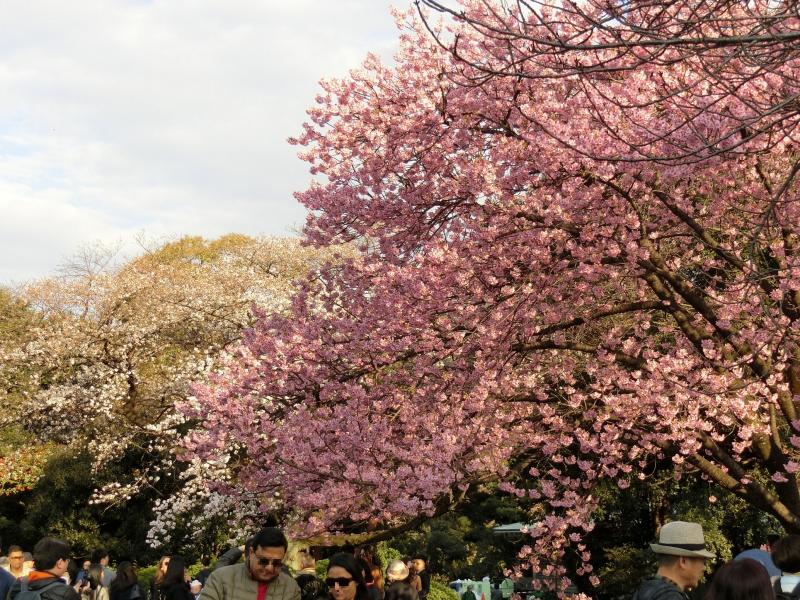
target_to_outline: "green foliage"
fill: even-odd
[[[457,510],[432,520],[415,530],[406,533],[392,540],[391,546],[404,556],[410,556],[420,551],[428,556],[428,570],[448,580],[471,578],[477,579],[487,575],[498,580],[503,570],[516,564],[516,556],[523,538],[511,539],[494,535],[493,528],[499,525],[515,522],[528,522],[530,506],[497,491],[494,486],[487,486],[474,492],[471,501]]]
[[[108,464],[102,473],[107,479],[98,479],[92,472],[91,458],[86,454],[59,451],[50,458],[41,477],[29,491],[6,498],[0,498],[0,512],[10,517],[9,521],[0,522],[0,536],[31,548],[42,535],[55,535],[71,543],[74,556],[86,556],[99,547],[108,548],[114,561],[131,558],[145,564],[157,560],[158,555],[145,545],[144,536],[152,516],[151,510],[153,495],[142,495],[128,502],[124,510],[109,510],[105,507],[91,504],[90,499],[96,485],[101,485],[118,477],[120,471],[132,471],[139,459],[136,455],[125,455],[118,461]],[[187,556],[187,560],[193,560],[195,556]]]
[[[391,546],[386,542],[379,542],[375,548],[375,560],[384,572],[389,563],[393,560],[399,560],[403,558],[401,552]]]
[[[432,580],[428,597],[429,600],[459,600],[459,597],[457,593],[446,585],[437,581]]]
[[[48,443],[38,443],[32,435],[16,425],[9,425],[0,429],[0,496],[14,495],[32,489],[42,475],[45,466],[50,457],[59,449],[56,445]]]
[[[138,581],[141,588],[146,594],[149,594],[150,584],[151,581],[154,577],[158,567],[158,563],[137,569],[137,575]]]
[[[638,581],[655,572],[656,568],[656,562],[654,554],[646,549],[626,544],[608,549],[605,553],[605,565],[597,570],[601,581],[600,592],[609,597],[616,597],[629,596]]]
[[[323,579],[327,577],[327,573],[329,560],[327,559],[321,559],[316,562],[315,569],[316,574],[318,578]]]

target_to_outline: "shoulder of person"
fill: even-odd
[[[284,585],[288,586],[290,588],[300,588],[297,582],[292,576],[285,572],[281,571],[278,576],[278,581]]]
[[[687,596],[674,584],[660,577],[655,577],[644,581],[636,592],[633,597],[636,600],[686,600]]]
[[[53,599],[64,600],[80,600],[81,596],[73,587],[67,584],[59,578],[55,578],[53,581],[49,581],[38,589],[41,593],[43,600]]]
[[[206,581],[206,585],[212,584],[212,585],[219,581],[228,582],[240,579],[251,581],[251,580],[247,571],[247,567],[245,563],[237,563],[220,567],[213,570]]]

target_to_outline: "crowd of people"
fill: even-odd
[[[30,555],[17,546],[10,546],[6,563],[0,564],[0,600],[426,600],[430,587],[430,580],[424,557],[416,557],[408,561],[392,560],[384,572],[368,554],[339,553],[330,557],[326,578],[317,577],[315,557],[308,551],[299,552],[300,568],[292,578],[285,562],[289,543],[280,529],[269,527],[259,531],[242,547],[231,549],[220,556],[212,570],[209,558],[203,559],[203,567],[190,581],[187,562],[179,555],[162,556],[146,591],[140,586],[135,565],[128,561],[120,562],[115,570],[110,568],[108,552],[102,549],[80,562],[71,557],[69,545],[62,540],[46,536],[37,543]]]
[[[315,558],[308,550],[298,553],[299,568],[293,577],[286,566],[288,542],[281,529],[267,527],[257,532],[244,546],[232,549],[220,556],[212,570],[209,559],[204,561],[202,569],[190,581],[186,561],[180,555],[162,556],[147,591],[141,588],[134,563],[124,561],[111,570],[107,551],[101,549],[79,564],[71,557],[69,544],[51,536],[40,539],[29,556],[18,546],[11,546],[0,571],[0,600],[426,600],[430,590],[430,578],[424,557],[391,561],[383,571],[369,553],[337,553],[329,558],[325,578],[318,577]],[[705,596],[705,600],[800,600],[800,535],[788,535],[779,539],[766,551],[747,551],[717,570]],[[705,572],[707,562],[716,556],[706,548],[703,530],[699,523],[676,521],[664,525],[651,547],[658,560],[657,572],[634,592],[632,600],[690,600],[689,592],[698,586]],[[461,600],[478,600],[469,585]]]
[[[800,535],[788,535],[783,537],[776,536],[774,543],[770,542],[766,549],[756,549],[745,551],[716,570],[704,598],[708,600],[800,600]],[[690,600],[690,592],[698,587],[704,576],[708,562],[716,556],[706,548],[704,533],[700,524],[675,520],[662,526],[656,543],[650,545],[658,560],[657,574],[643,582],[633,596],[633,600]]]

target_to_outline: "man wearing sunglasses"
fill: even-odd
[[[270,527],[263,529],[250,539],[246,549],[244,562],[218,568],[211,573],[200,595],[200,600],[300,600],[300,589],[294,579],[282,570],[284,560],[289,543],[281,530]],[[235,560],[242,555],[240,550]]]

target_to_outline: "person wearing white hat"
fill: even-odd
[[[190,592],[195,600],[199,600],[202,590],[203,585],[199,580],[195,579],[190,582]]]
[[[664,524],[660,530],[658,542],[649,545],[658,558],[658,570],[656,576],[643,582],[639,589],[633,594],[633,600],[688,600],[687,591],[696,587],[702,578],[707,560],[714,558],[714,554],[706,550],[702,527],[698,523],[676,521]]]
[[[417,591],[406,582],[410,573],[406,564],[400,560],[392,560],[388,565],[386,571],[386,585],[383,597],[387,600],[420,600]]]

